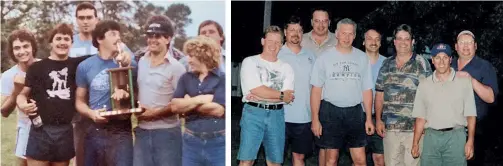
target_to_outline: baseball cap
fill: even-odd
[[[431,51],[431,56],[433,56],[433,57],[437,55],[437,54],[442,52],[448,55],[448,56],[452,56],[452,50],[450,46],[446,44],[442,43],[441,43],[434,45]]]
[[[461,31],[457,36],[457,40],[461,35],[469,35],[473,37],[475,40],[475,36],[471,31],[467,30],[465,30]]]
[[[148,25],[146,33],[164,34],[168,34],[169,32],[172,28],[172,26],[164,22],[159,21],[157,22],[152,22],[152,23]]]

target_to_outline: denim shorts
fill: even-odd
[[[367,143],[367,136],[365,130],[365,118],[364,113],[362,110],[361,104],[357,104],[356,106],[348,107],[338,107],[326,101],[322,100],[320,105],[319,118],[322,128],[322,134],[319,139],[316,136],[315,140],[317,145],[324,149],[330,149],[353,148],[365,147]]]
[[[273,163],[283,163],[283,158],[285,142],[285,124],[284,111],[283,109],[275,110],[267,110],[247,104],[244,104],[242,116],[240,123],[241,129],[240,148],[238,154],[238,160],[245,160],[243,161],[255,160],[261,144],[263,144],[267,160]]]
[[[73,126],[70,124],[63,124],[57,125],[45,124],[38,128],[31,126],[29,134],[27,147],[26,152],[26,156],[33,159],[43,161],[57,162],[61,162],[68,161],[75,156],[74,144],[73,139]]]

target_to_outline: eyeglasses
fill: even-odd
[[[147,38],[152,38],[159,39],[165,35],[159,34],[149,33],[145,35],[147,35]]]
[[[315,20],[313,22],[316,24],[328,24],[329,22],[329,20],[328,19],[324,20],[313,19]]]
[[[464,40],[456,42],[460,45],[470,45],[474,43],[474,41],[472,40]]]
[[[78,16],[77,18],[80,20],[90,20],[94,18],[94,16]]]

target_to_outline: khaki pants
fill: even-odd
[[[384,150],[385,166],[419,166],[419,158],[414,159],[411,154],[411,152],[413,141],[413,132],[398,132],[388,131],[383,139]],[[420,153],[422,150],[422,138],[419,145],[420,147]]]

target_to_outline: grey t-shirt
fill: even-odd
[[[342,54],[334,47],[328,49],[319,56],[315,62],[311,76],[311,85],[318,87],[322,87],[322,99],[331,103],[339,107],[350,107],[362,103],[363,100],[362,91],[372,89],[373,84],[372,79],[370,63],[365,53],[356,48],[352,47],[352,52],[348,54]]]

